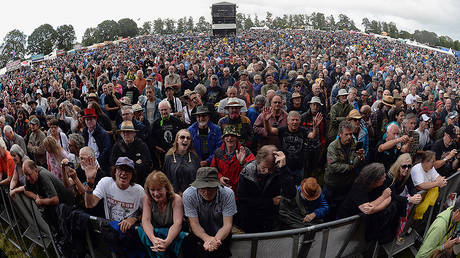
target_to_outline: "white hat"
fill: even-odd
[[[421,117],[422,120],[426,122],[430,120],[431,118],[425,114],[422,114]]]
[[[37,89],[36,92],[36,94],[44,95],[43,94],[41,89]]]

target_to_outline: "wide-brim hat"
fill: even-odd
[[[383,101],[382,101],[384,105],[391,106],[389,107],[394,107],[394,101],[395,103],[393,96],[384,96]]]
[[[90,93],[87,98],[93,98],[97,99],[98,98],[97,94],[93,93]]]
[[[243,107],[243,104],[236,98],[229,98],[227,103],[225,107],[225,108],[234,107],[241,107],[239,108]]]
[[[317,182],[316,178],[310,177],[303,180],[302,181],[300,185],[301,193],[303,197],[307,200],[311,201],[315,200],[319,198],[321,194],[321,188]]]
[[[234,126],[229,125],[225,127],[222,134],[222,138],[223,138],[228,135],[232,135],[236,137],[240,137],[241,136],[239,132],[238,132]]]
[[[90,118],[94,118],[92,117],[96,118],[98,117],[95,111],[96,110],[92,108],[88,108],[84,110],[84,115],[82,117],[83,119]]]
[[[294,92],[291,97],[291,99],[297,98],[301,98],[302,97],[300,93],[296,92]]]
[[[309,104],[313,104],[315,103],[320,105],[323,106],[323,105],[320,98],[316,96],[311,97],[313,98],[307,103]]]
[[[217,187],[221,185],[218,178],[218,172],[217,168],[213,167],[199,167],[197,171],[195,181],[190,185],[198,189],[203,188],[212,188]]]
[[[133,112],[137,112],[142,111],[144,110],[141,105],[137,104],[135,104],[132,106]]]
[[[349,95],[346,89],[340,89],[338,92],[338,96],[348,96]]]
[[[135,129],[133,124],[132,121],[123,121],[119,130],[117,131],[120,132],[137,132],[137,130]]]
[[[358,110],[354,109],[352,110],[351,110],[347,116],[347,119],[361,119],[362,117],[362,116]]]
[[[208,115],[212,114],[211,113],[207,107],[207,106],[202,105],[197,107],[195,112],[191,114],[193,115],[193,116],[206,114]]]

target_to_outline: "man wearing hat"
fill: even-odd
[[[148,174],[151,170],[152,163],[151,158],[150,152],[145,142],[140,138],[136,136],[137,131],[134,126],[132,121],[128,120],[122,122],[121,126],[118,132],[121,136],[121,139],[116,142],[113,147],[111,153],[110,164],[114,164],[115,161],[120,157],[127,157],[134,161],[134,165],[137,172],[137,183],[143,185],[145,179]]]
[[[338,126],[340,122],[345,120],[347,118],[346,117],[353,108],[353,106],[347,101],[348,93],[346,89],[342,88],[343,89],[338,90],[338,94],[337,97],[339,101],[332,106],[329,114],[330,120],[327,137],[329,142],[331,142],[336,138],[338,129]]]
[[[134,127],[137,131],[136,138],[140,138],[144,142],[148,140],[148,132],[149,134],[148,128],[145,124],[134,118],[134,111],[131,105],[126,105],[121,108],[121,112],[122,122],[129,121],[134,125]],[[118,128],[120,128],[122,123],[118,124]]]
[[[253,138],[253,131],[251,127],[249,118],[241,114],[241,110],[243,106],[240,101],[236,98],[229,98],[229,99],[225,108],[227,109],[228,113],[227,115],[223,117],[218,121],[218,125],[221,129],[223,131],[225,127],[231,125],[235,127],[237,131],[240,136],[239,139],[241,144],[245,146],[251,146]]]
[[[362,148],[364,151],[364,157],[366,158],[368,157],[369,149],[369,135],[367,129],[363,126],[361,122],[362,116],[358,110],[354,109],[352,110],[351,110],[346,119],[351,122],[354,128],[353,135],[354,139],[355,138],[356,142],[361,142],[362,144]]]
[[[454,248],[455,255],[458,255],[460,247],[460,238],[458,229],[460,224],[460,198],[457,199],[454,205],[439,213],[436,219],[431,225],[428,230],[425,236],[423,243],[420,248],[415,258],[424,258],[433,257],[432,255],[436,252],[443,251],[451,255],[452,255]]]
[[[324,218],[328,215],[329,210],[329,206],[325,197],[325,196],[315,178],[310,177],[304,179],[299,186],[296,187],[295,196],[291,196],[288,198],[283,198],[280,203],[280,219],[285,226],[292,229],[306,227],[315,224],[322,223]]]
[[[84,114],[83,118],[86,126],[83,130],[82,134],[85,140],[85,145],[91,147],[94,151],[97,159],[103,170],[107,172],[109,167],[109,161],[110,153],[112,148],[112,144],[110,138],[108,134],[97,121],[97,115],[94,109],[88,108],[84,110]]]
[[[134,161],[126,157],[119,157],[111,171],[111,176],[107,176],[101,179],[93,189],[88,183],[85,187],[85,204],[86,208],[92,208],[96,206],[101,199],[104,199],[104,204],[105,218],[112,221],[118,221],[120,229],[125,234],[136,222],[140,221],[143,200],[145,193],[143,187],[135,183],[136,177],[136,171]]]
[[[40,106],[45,113],[48,109],[48,103],[46,98],[43,98],[43,93],[41,89],[37,89],[36,94],[36,95],[38,106]]]
[[[29,124],[31,132],[29,136],[29,138],[27,146],[27,150],[29,154],[31,159],[35,161],[38,165],[44,166],[48,163],[46,163],[45,149],[43,143],[43,142],[46,137],[46,135],[41,131],[40,126],[40,122],[38,118],[32,118]]]
[[[457,125],[458,123],[458,113],[457,111],[453,111],[451,112],[450,112],[446,115],[445,122],[442,127],[435,131],[434,137],[434,141],[441,139],[443,137],[447,126],[451,124],[452,125]],[[431,120],[431,117],[430,118]]]
[[[210,121],[211,112],[209,110],[207,106],[202,105],[197,107],[195,112],[191,114],[197,119],[188,129],[191,135],[194,149],[197,153],[201,160],[200,165],[203,166],[210,166],[215,150],[222,145],[222,136],[221,129],[215,124]]]
[[[238,180],[240,176],[240,173],[244,166],[251,161],[254,160],[254,156],[248,148],[241,145],[238,140],[240,136],[236,130],[233,126],[228,126],[224,128],[222,138],[223,142],[220,148],[216,149],[210,166],[218,168],[219,174],[219,179],[221,184],[232,188],[235,193],[238,184]]]
[[[202,167],[197,170],[196,180],[183,193],[184,215],[188,218],[191,230],[188,241],[183,242],[186,257],[231,257],[230,249],[231,233],[233,222],[233,217],[237,212],[234,192],[229,188],[221,185],[218,178],[218,172],[216,168],[206,167]]]
[[[386,132],[385,127],[390,121],[388,113],[389,113],[390,109],[394,107],[394,100],[392,96],[385,96],[382,101],[376,101],[373,106],[374,107],[375,103],[377,107],[376,107],[375,111],[371,115],[372,127],[373,125],[375,135],[374,136],[372,140],[371,138],[371,146],[372,146],[382,139],[382,138],[385,133]]]
[[[424,150],[426,145],[431,144],[431,139],[430,132],[429,127],[430,129],[431,118],[425,114],[422,114],[419,119],[420,120],[419,125],[419,127],[415,130],[419,135],[419,145],[421,150]]]
[[[233,86],[231,86],[227,88],[227,93],[226,91],[227,98],[220,100],[219,103],[217,111],[221,117],[223,117],[228,114],[228,112],[227,105],[230,99],[238,101],[241,105],[241,109],[240,112],[244,115],[246,114],[247,110],[246,104],[245,100],[238,98],[237,97],[237,88]]]
[[[294,111],[296,111],[302,114],[306,111],[306,106],[304,105],[302,105],[302,95],[298,92],[294,92],[291,97],[291,99],[287,106],[287,112]]]
[[[331,92],[331,96],[330,100],[331,102],[331,106],[333,106],[337,101],[340,96],[340,90],[345,90],[345,93],[346,91],[348,96],[348,88],[347,83],[348,85],[349,80],[346,76],[342,76],[338,82],[334,85],[332,90]]]
[[[140,96],[139,91],[135,86],[133,82],[133,80],[128,80],[126,86],[123,90],[123,97],[129,97],[130,101],[131,99],[133,104],[138,102],[139,94]],[[148,85],[148,82],[147,83]]]
[[[459,166],[459,161],[457,153],[457,130],[454,125],[450,124],[445,128],[444,134],[442,138],[438,140],[432,145],[431,150],[436,153],[436,160],[434,164],[434,167],[439,174],[443,176],[447,177],[456,171]]]

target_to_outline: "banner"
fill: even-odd
[[[32,55],[31,58],[32,62],[36,62],[44,60],[44,54],[39,54],[37,55]]]
[[[6,65],[6,71],[8,72],[18,69],[20,66],[21,61],[20,60],[16,60],[14,61],[8,62]]]

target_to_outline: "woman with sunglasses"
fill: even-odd
[[[416,204],[420,203],[422,199],[421,195],[417,193],[416,189],[411,178],[412,159],[409,153],[401,154],[391,167],[388,174],[387,181],[392,181],[389,182],[390,188],[395,195],[405,198],[411,203]]]
[[[170,148],[166,154],[163,169],[174,188],[175,192],[181,195],[185,190],[195,179],[197,169],[200,167],[200,159],[193,148],[192,140],[190,132],[186,129],[181,129],[176,135],[173,147]]]
[[[422,199],[422,195],[418,194],[411,177],[412,160],[409,153],[401,154],[391,167],[388,173],[388,176],[386,180],[385,185],[390,185],[390,188],[395,199],[397,201],[406,203],[406,212],[405,216],[400,219],[400,224],[397,231],[396,238],[398,244],[402,244],[403,240],[400,236],[404,229],[404,227],[407,221],[407,217],[413,204],[419,204]]]

